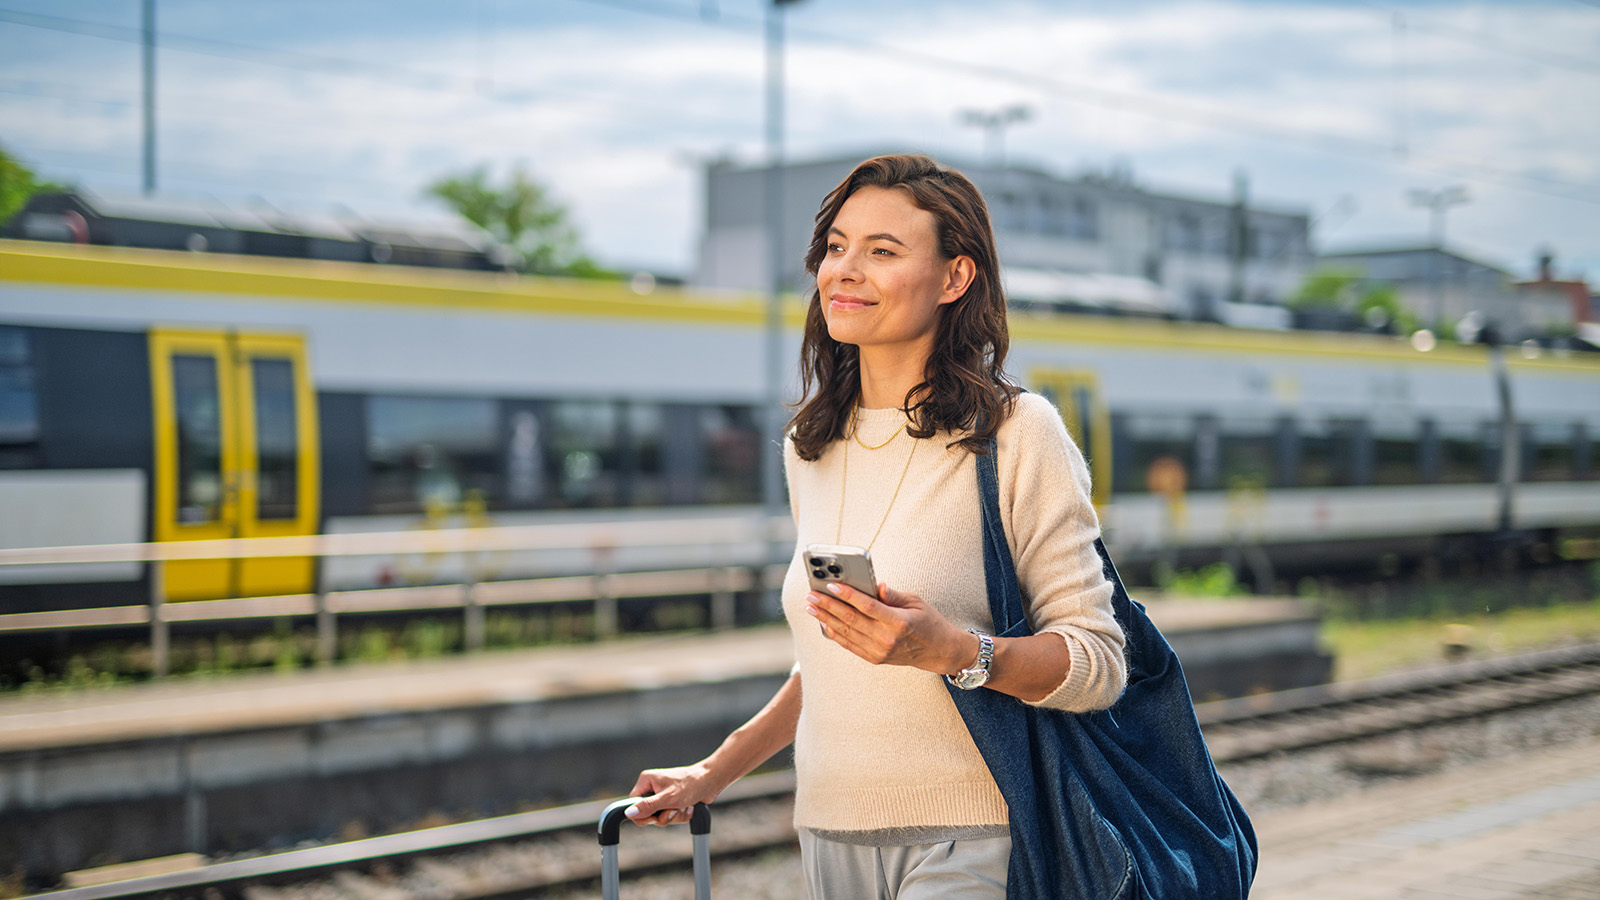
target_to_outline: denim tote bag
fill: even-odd
[[[999,691],[949,689],[1008,806],[1013,847],[1009,865],[1007,897],[1031,900],[1233,900],[1247,897],[1257,862],[1257,839],[1243,808],[1218,774],[1203,739],[1179,660],[1139,603],[1130,599],[1101,541],[1095,541],[1107,579],[1114,585],[1114,614],[1127,639],[1128,677],[1126,690],[1109,710],[1078,714],[1031,707]],[[994,441],[977,459],[989,599],[997,636],[1015,637],[1031,635],[1000,513]]]

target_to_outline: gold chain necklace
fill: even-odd
[[[897,438],[904,429],[906,423],[903,421],[891,434],[888,439],[876,445],[868,445],[860,439],[858,430],[859,412],[860,408],[858,404],[853,407],[849,429],[853,440],[859,445],[868,450],[876,450],[886,446]]]
[[[881,520],[864,550],[870,551],[886,522],[900,491],[920,440],[914,438],[905,465]],[[835,544],[839,544],[842,534],[842,520],[845,507],[846,489],[848,478],[848,442],[844,446],[844,456],[842,464],[840,500],[838,516],[836,526]],[[887,441],[878,447],[886,445]]]

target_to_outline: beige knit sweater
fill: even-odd
[[[828,832],[926,831],[1005,825],[1007,808],[939,675],[908,667],[871,665],[825,638],[804,605],[809,583],[798,550],[811,543],[865,545],[883,527],[870,552],[878,580],[920,596],[959,627],[991,630],[981,543],[981,517],[974,458],[944,434],[917,441],[902,433],[881,449],[869,450],[850,442],[843,509],[840,502],[847,442],[836,442],[815,462],[800,461],[791,444],[786,449],[787,479],[798,532],[797,551],[784,583],[783,605],[793,631],[803,699],[795,746],[797,775],[796,826]],[[1071,664],[1063,683],[1037,706],[1076,711],[1106,708],[1116,700],[1125,682],[1123,638],[1110,607],[1111,592],[1092,544],[1098,533],[1087,466],[1052,404],[1036,394],[1023,394],[997,436],[1001,512],[1033,628],[1062,636],[1070,650]],[[880,444],[904,419],[900,410],[861,410],[858,434],[867,445]],[[891,509],[890,502],[902,472],[906,473]]]

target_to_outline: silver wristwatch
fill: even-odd
[[[973,666],[962,670],[954,676],[946,675],[946,680],[952,685],[963,690],[973,690],[983,686],[989,679],[994,650],[994,642],[991,636],[975,629],[967,630],[979,638],[980,647],[977,659]]]

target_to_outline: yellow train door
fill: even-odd
[[[1087,459],[1092,477],[1092,503],[1103,508],[1110,498],[1112,479],[1111,429],[1109,413],[1102,399],[1096,374],[1089,370],[1057,370],[1039,369],[1030,372],[1033,389],[1056,405],[1070,434]]]
[[[315,407],[303,338],[290,336],[159,330],[150,334],[155,446],[154,536],[160,541],[313,534],[318,520],[319,464]],[[301,558],[187,561],[168,563],[164,575],[167,599],[178,600],[299,593],[312,589],[314,560]]]

